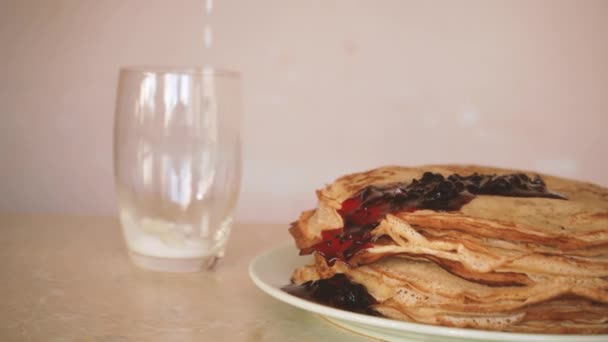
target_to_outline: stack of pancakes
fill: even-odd
[[[368,244],[349,258],[331,262],[319,252],[315,252],[314,263],[296,269],[291,280],[298,284],[330,278],[337,274],[344,274],[351,282],[362,285],[375,300],[372,310],[386,317],[413,322],[458,327],[520,332],[594,334],[608,332],[608,189],[591,184],[542,175],[547,190],[563,195],[568,199],[478,195],[457,210],[409,210],[386,213],[369,232],[371,238]],[[323,233],[343,227],[345,223],[341,213],[343,203],[368,187],[411,182],[422,177],[425,172],[437,173],[447,177],[452,174],[467,175],[473,174],[496,175],[515,174],[521,171],[471,166],[429,166],[420,168],[386,167],[342,177],[318,192],[318,208],[304,212],[290,229],[299,249],[306,251],[324,241]]]

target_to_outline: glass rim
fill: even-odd
[[[217,68],[212,66],[202,67],[174,66],[150,65],[131,65],[129,66],[124,66],[120,68],[120,73],[137,73],[144,74],[148,73],[157,74],[170,74],[191,75],[212,76],[236,78],[241,79],[241,73],[234,70],[223,68]]]

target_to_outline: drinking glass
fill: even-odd
[[[131,260],[140,267],[161,271],[189,272],[213,268],[222,255],[231,230],[234,209],[238,196],[241,173],[241,150],[240,133],[242,106],[240,73],[217,69],[138,67],[121,69],[116,103],[114,137],[114,162],[115,182],[122,229]]]

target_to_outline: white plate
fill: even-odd
[[[414,341],[437,342],[460,341],[504,341],[515,342],[532,341],[541,342],[608,342],[608,335],[556,335],[512,333],[487,331],[436,326],[405,322],[355,313],[329,307],[305,300],[289,294],[280,289],[289,283],[289,278],[296,267],[303,265],[311,258],[299,256],[293,242],[289,242],[256,257],[249,266],[249,273],[252,280],[262,291],[279,300],[291,305],[323,316],[336,324],[354,332],[388,341]]]

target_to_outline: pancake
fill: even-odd
[[[378,302],[370,307],[385,317],[414,322],[459,327],[505,331],[559,333],[608,333],[608,281],[600,278],[589,278],[583,279],[553,276],[538,278],[534,284],[527,286],[490,286],[463,279],[448,272],[432,262],[407,258],[389,257],[369,265],[351,268],[340,262],[329,267],[322,257],[315,257],[315,263],[295,270],[292,281],[297,285],[313,280],[327,279],[337,274],[344,274],[354,283],[364,285],[368,292]],[[543,330],[539,331],[540,323],[544,324]]]
[[[475,166],[436,165],[416,168],[390,166],[344,176],[317,192],[318,207],[304,212],[289,230],[302,254],[315,253],[314,263],[295,270],[292,281],[296,284],[322,283],[339,275],[346,276],[349,282],[362,285],[375,301],[371,308],[375,312],[390,318],[429,324],[507,331],[557,333],[608,333],[608,189],[592,184],[524,171]]]
[[[410,213],[401,212],[396,215],[407,222],[430,228],[446,228],[457,229],[488,237],[507,236],[511,240],[527,242],[539,242],[562,249],[582,249],[592,246],[608,246],[608,190],[592,184],[545,175],[540,175],[550,190],[565,195],[568,200],[529,197],[525,198],[492,196],[477,196],[457,212],[440,212],[428,210],[420,210]],[[317,209],[304,212],[298,221],[294,222],[290,231],[295,238],[297,247],[303,249],[321,241],[321,231],[343,227],[344,223],[338,211],[344,202],[366,187],[374,185],[384,185],[399,182],[409,182],[413,179],[420,179],[425,172],[434,172],[447,177],[452,174],[494,174],[499,175],[523,173],[528,174],[539,174],[514,170],[485,167],[448,165],[413,168],[391,166],[345,176],[316,192],[319,201]]]
[[[591,262],[602,269],[602,274],[608,270],[605,258],[608,253],[608,190],[595,185],[543,175],[547,188],[564,195],[568,200],[552,198],[478,195],[457,210],[445,211],[428,210],[402,211],[388,213],[379,219],[378,227],[371,232],[371,242],[383,235],[390,236],[400,248],[365,248],[352,262],[358,264],[377,260],[379,255],[386,256],[394,254],[411,253],[442,255],[449,260],[459,262],[469,269],[482,268],[487,272],[508,261],[511,267],[528,267],[532,263],[539,265],[546,262],[540,259],[550,259],[562,265],[560,269],[564,270],[589,266]],[[290,229],[298,248],[306,250],[325,240],[321,233],[343,227],[346,223],[340,213],[343,204],[357,197],[360,192],[370,187],[409,182],[422,178],[425,172],[435,172],[445,177],[465,171],[480,174],[504,175],[522,173],[518,171],[484,167],[431,166],[420,168],[387,167],[343,177],[318,192],[319,204],[317,210],[305,211]],[[515,246],[519,253],[514,253],[508,258],[494,256],[494,265],[489,265],[492,257],[483,257],[484,265],[473,265],[479,253],[472,253],[469,247],[479,250],[490,248],[497,252],[496,242]],[[477,245],[471,241],[447,243],[446,238],[435,238],[430,241],[415,230],[423,230],[428,234],[441,234],[442,230],[456,231],[478,239]],[[479,239],[494,239],[494,246],[481,247]],[[548,254],[559,254],[580,257],[575,259],[554,256],[543,257]],[[459,253],[447,253],[441,248],[453,250],[459,249]],[[486,256],[492,255],[492,251],[487,251]],[[590,261],[584,257],[596,257]]]

